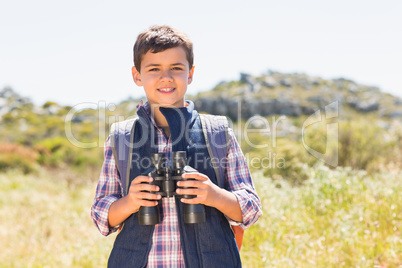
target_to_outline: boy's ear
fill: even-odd
[[[190,85],[193,79],[194,70],[195,66],[194,66],[190,69],[188,79],[188,85]]]
[[[139,71],[137,71],[137,70],[134,65],[132,68],[132,73],[133,79],[136,85],[138,86],[142,86],[141,76]]]

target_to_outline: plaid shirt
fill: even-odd
[[[240,225],[241,228],[246,229],[256,222],[262,214],[260,201],[254,188],[250,173],[244,156],[235,138],[233,131],[229,128],[230,143],[227,158],[227,169],[225,173],[225,186],[227,190],[235,194],[240,205],[243,218],[243,222],[239,223],[227,218],[232,225]],[[169,198],[162,198],[163,222],[156,225],[152,238],[152,246],[148,256],[148,262],[147,267],[184,267],[183,253],[181,247],[180,236],[175,201],[175,197]],[[122,197],[122,184],[116,168],[115,161],[113,155],[109,136],[105,143],[105,157],[96,191],[94,202],[91,209],[91,215],[94,222],[102,234],[106,236],[117,230],[119,226],[113,228],[109,227],[108,220],[108,212],[111,204],[118,199]],[[166,137],[163,132],[156,124],[151,114],[149,105],[147,101],[144,106],[156,130],[156,140],[158,147],[158,153],[165,153],[169,160],[172,152],[172,145],[171,140]],[[137,107],[143,106],[142,102]]]

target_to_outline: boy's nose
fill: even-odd
[[[161,80],[164,81],[172,81],[173,79],[171,74],[169,70],[166,70],[162,72],[161,75]]]

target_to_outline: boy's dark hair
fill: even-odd
[[[140,71],[142,58],[149,51],[155,53],[162,52],[170,48],[178,47],[182,47],[186,54],[190,69],[192,68],[194,55],[193,54],[193,45],[190,39],[182,32],[169,26],[163,25],[165,26],[152,26],[147,30],[139,34],[136,41],[133,49],[134,55],[134,65],[138,71]]]

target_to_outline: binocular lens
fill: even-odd
[[[184,204],[184,210],[183,214],[184,218],[184,222],[188,224],[201,223],[205,222],[206,218],[205,213],[205,209],[203,205],[201,204]]]
[[[187,165],[187,162],[186,151],[177,151],[172,153],[172,160],[173,168],[174,168],[178,169],[183,167]]]
[[[165,155],[161,153],[151,154],[151,162],[152,166],[153,166],[157,169],[162,169],[164,167],[165,159]]]
[[[149,207],[141,206],[139,212],[139,224],[142,225],[152,225],[159,224],[160,222],[160,218],[159,207],[157,206]]]

